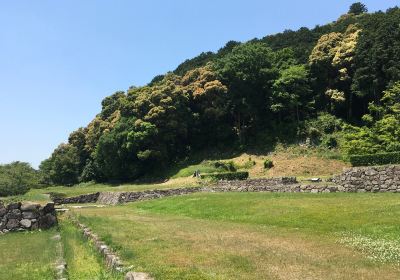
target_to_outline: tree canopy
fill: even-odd
[[[195,152],[210,147],[230,147],[247,148],[256,142],[285,141],[300,142],[310,138],[313,143],[339,148],[347,154],[400,150],[399,112],[400,94],[400,10],[396,7],[383,12],[367,13],[367,8],[361,3],[354,3],[347,14],[340,16],[337,21],[311,29],[303,27],[296,31],[291,30],[242,43],[231,41],[216,52],[205,52],[180,64],[174,71],[157,76],[146,86],[130,88],[126,91],[118,91],[103,100],[101,110],[87,126],[72,132],[66,144],[61,144],[40,167],[44,183],[70,185],[83,181],[124,181],[133,180],[166,168]]]

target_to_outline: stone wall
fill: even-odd
[[[81,223],[74,217],[70,217],[72,221],[82,232],[85,237],[90,241],[91,241],[94,246],[104,259],[107,267],[110,269],[115,270],[120,272],[124,272],[128,271],[123,279],[130,280],[154,280],[149,274],[141,272],[137,272],[129,271],[132,267],[132,266],[127,267],[121,260],[117,253],[115,252],[100,239],[98,235],[93,232],[90,228]]]
[[[277,177],[275,178],[262,178],[242,180],[228,181],[219,181],[215,184],[214,188],[233,188],[231,189],[246,188],[251,187],[256,188],[268,186],[280,186],[293,185],[298,183],[296,177]]]
[[[94,203],[114,205],[119,203],[134,202],[132,201],[146,200],[160,198],[170,196],[175,196],[189,194],[203,191],[204,189],[200,187],[193,187],[189,188],[166,189],[160,190],[150,190],[138,192],[106,192],[83,195],[78,196],[74,197],[64,198],[58,198],[53,200],[57,204],[86,203]]]
[[[336,184],[341,186],[347,192],[400,192],[400,165],[386,165],[388,166],[365,167],[357,167],[346,170],[340,175],[334,177],[332,181]]]
[[[61,204],[72,204],[91,203],[96,203],[99,197],[100,193],[98,191],[97,193],[87,194],[85,194],[73,197],[63,198],[53,198],[54,203],[58,205]]]
[[[301,184],[271,184],[267,183],[263,180],[259,180],[253,179],[255,180],[225,182],[225,181],[218,182],[218,184],[210,188],[211,191],[216,192],[277,192],[298,193],[302,192],[307,193],[326,193],[342,191],[342,189],[340,186],[332,185],[323,185]]]
[[[189,188],[179,188],[175,189],[155,190],[151,190],[140,192],[126,192],[120,193],[119,199],[118,202],[121,203],[137,201],[144,200],[154,199],[171,196],[176,196],[189,194],[203,191],[204,189],[200,187],[193,187]]]
[[[54,203],[49,203],[43,207],[39,204],[27,203],[12,203],[6,206],[0,202],[0,232],[5,233],[11,231],[23,231],[28,230],[47,229],[57,225],[57,219],[55,210]]]
[[[195,193],[196,192],[277,192],[304,192],[317,193],[340,192],[400,192],[400,165],[389,165],[391,166],[369,167],[358,167],[345,170],[342,174],[335,177],[327,184],[304,184],[298,183],[295,177],[265,178],[231,181],[218,181],[214,185],[207,187],[181,188],[177,189],[151,190],[139,192],[111,192],[97,193],[68,198],[58,198],[54,200],[56,204],[81,203],[90,203],[113,204],[144,200]]]

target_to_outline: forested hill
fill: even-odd
[[[396,7],[383,12],[369,13],[362,3],[354,3],[348,13],[339,17],[337,21],[312,29],[302,28],[297,31],[288,31],[243,43],[231,41],[217,52],[204,53],[179,65],[176,70],[154,78],[147,86],[130,88],[127,92],[117,92],[102,101],[102,110],[87,126],[71,133],[67,143],[59,146],[48,159],[42,162],[40,167],[48,184],[72,184],[82,181],[132,180],[170,165],[198,151],[213,147],[233,147],[244,150],[249,147],[269,147],[278,142],[293,143],[307,142],[313,145],[322,145],[331,149],[339,149],[343,155],[395,151],[400,151],[400,9]]]

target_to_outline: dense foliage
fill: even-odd
[[[34,188],[39,187],[39,175],[37,171],[31,167],[28,163],[20,162],[15,162],[8,164],[0,165],[0,196],[9,196],[14,195],[25,194],[30,188]]]
[[[201,175],[201,178],[204,179],[209,179],[213,181],[224,180],[228,181],[237,180],[245,180],[249,177],[249,173],[245,171],[242,171],[238,172],[227,172],[217,173],[205,174]]]
[[[201,149],[232,147],[244,149],[252,145],[270,145],[279,141],[324,146],[330,149],[339,148],[345,155],[400,151],[400,118],[398,106],[400,99],[400,9],[396,7],[383,12],[367,13],[367,8],[361,3],[356,3],[351,6],[348,14],[343,15],[336,21],[313,29],[303,28],[241,43],[232,41],[215,53],[207,52],[184,62],[173,72],[157,76],[145,87],[132,87],[126,92],[117,92],[103,100],[101,111],[87,127],[78,129],[70,135],[68,143],[60,145],[40,167],[46,183],[69,185],[82,181],[126,181],[159,171]]]
[[[390,153],[379,153],[375,154],[357,155],[353,155],[349,157],[350,161],[353,166],[364,166],[375,165],[396,164],[400,164],[400,152],[392,152]]]

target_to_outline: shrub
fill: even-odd
[[[273,161],[269,159],[266,159],[264,162],[264,169],[269,169],[273,167],[274,165],[273,166]]]
[[[236,170],[236,169],[235,165],[233,161],[226,162],[222,162],[218,161],[214,163],[214,167],[218,169],[225,170],[223,171],[235,172]]]
[[[330,136],[325,137],[322,142],[324,146],[330,149],[335,148],[339,145],[338,144],[336,137],[335,137],[331,135],[328,135]]]
[[[209,179],[217,181],[218,180],[225,180],[229,181],[234,180],[245,180],[248,178],[249,174],[248,172],[226,172],[222,173],[217,173],[205,174],[201,175],[201,178],[204,179]]]
[[[389,153],[379,153],[375,154],[357,155],[353,155],[349,156],[350,163],[354,166],[365,166],[376,165],[395,164],[399,164],[400,162],[400,152],[393,152]]]
[[[64,193],[56,192],[49,192],[48,195],[49,195],[51,200],[61,199],[66,197],[68,196]]]

